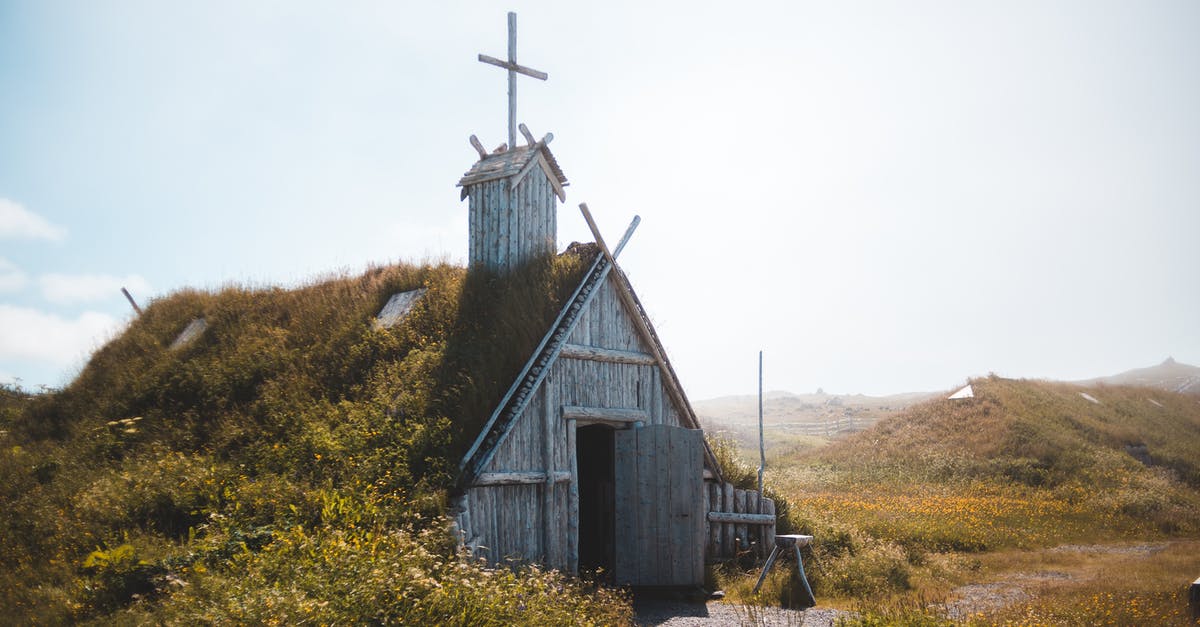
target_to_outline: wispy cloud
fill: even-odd
[[[100,301],[120,297],[120,288],[125,287],[136,296],[146,296],[151,290],[149,283],[140,275],[127,275],[123,277],[108,275],[83,275],[47,274],[39,277],[39,285],[45,299],[56,304],[64,304]]]
[[[0,359],[14,359],[38,361],[60,367],[72,366],[123,328],[123,322],[107,314],[96,312],[85,312],[73,319],[66,318],[29,308],[0,304]]]
[[[42,239],[54,241],[60,241],[66,237],[65,229],[52,224],[40,216],[30,211],[18,203],[4,198],[0,198],[0,239],[7,238]]]
[[[16,266],[4,258],[0,258],[0,292],[13,292],[24,288],[28,281],[27,275]]]

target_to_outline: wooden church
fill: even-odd
[[[609,250],[584,205],[580,206],[600,249],[571,296],[462,459],[460,487],[451,507],[459,538],[470,550],[494,563],[533,562],[572,573],[603,569],[617,585],[688,586],[703,584],[705,563],[727,559],[742,551],[770,552],[774,538],[774,503],[755,492],[738,490],[724,481],[698,421],[647,314],[616,260],[638,223],[637,217],[616,247]],[[551,134],[538,141],[521,125],[525,145],[515,146],[515,74],[545,78],[545,74],[517,65],[515,58],[515,15],[509,14],[509,61],[480,56],[480,60],[508,69],[509,76],[509,142],[490,154],[472,137],[479,159],[459,181],[464,199],[469,199],[469,267],[505,273],[536,257],[557,253],[557,202],[565,200],[566,177],[549,148]]]

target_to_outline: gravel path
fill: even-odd
[[[837,617],[846,613],[835,609],[812,608],[807,610],[793,610],[774,607],[760,607],[736,605],[715,601],[705,603],[655,599],[657,600],[637,600],[634,604],[636,624],[641,626],[685,627],[719,625],[777,627],[789,626],[804,627],[833,627]]]

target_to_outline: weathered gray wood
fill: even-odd
[[[737,548],[735,542],[735,526],[732,524],[724,524],[722,529],[723,537],[723,549],[725,556],[730,557],[734,556]],[[726,512],[735,512],[734,497],[734,489],[731,483],[724,483],[722,489],[723,506],[722,510]]]
[[[469,138],[469,141],[472,147],[476,150],[479,155],[480,159],[487,158],[488,154],[479,140],[476,135],[472,134]]]
[[[516,74],[520,74],[541,80],[547,80],[548,76],[546,73],[519,65],[516,58],[517,25],[515,12],[509,12],[507,17],[508,23],[508,60],[504,61],[487,55],[478,54],[479,61],[503,68],[508,71],[508,147],[515,147],[516,127],[516,105],[517,93]]]
[[[613,276],[620,289],[615,290],[625,306],[634,325],[665,375],[666,389],[672,401],[680,408],[687,420],[684,426],[696,429],[700,428],[699,420],[683,392],[677,376],[665,357],[656,333],[650,324],[643,308],[633,293],[626,277],[616,265],[615,257],[620,251],[624,244],[619,245],[615,254],[610,252],[585,203],[580,203],[580,209],[599,247],[616,271]],[[714,455],[705,442],[704,446],[706,459],[715,472],[720,472]]]
[[[721,523],[749,524],[758,525],[772,525],[775,521],[774,515],[749,513],[719,512],[709,512],[706,517],[710,522]]]
[[[707,515],[711,510],[711,493],[709,483],[702,483],[702,491],[704,506],[702,511],[706,514],[704,519],[703,534],[699,544],[704,546],[706,561],[711,552],[710,536],[713,523],[708,519]]]
[[[460,463],[460,468],[470,473],[484,468],[494,455],[496,450],[504,440],[523,411],[523,407],[512,408],[517,416],[510,422],[503,425],[502,430],[490,449],[485,451],[480,450],[497,421],[518,389],[525,384],[530,373],[553,337],[557,337],[557,331],[572,310],[572,306],[585,286],[586,281],[580,284],[560,312],[558,317],[503,398]],[[543,368],[529,384],[531,393],[537,389],[560,353],[562,344],[557,344],[547,357]],[[613,267],[611,262],[599,269],[602,259],[598,256],[589,273],[600,271],[598,279],[602,284]],[[626,231],[618,247],[618,252],[631,237],[641,219],[635,218]],[[581,317],[575,317],[567,328],[563,329],[562,337],[568,337]],[[598,290],[592,290],[580,305],[585,310]],[[475,459],[477,453],[481,455],[470,469],[467,465]]]
[[[554,387],[552,379],[547,378],[541,392],[543,397],[542,410],[543,417],[542,452],[543,464],[547,471],[543,489],[542,510],[542,528],[543,564],[553,564],[553,550],[554,526],[558,523],[556,513],[554,509],[555,468],[553,456],[554,438],[554,420],[551,403],[551,391]],[[569,482],[570,476],[569,471],[564,473]]]
[[[527,145],[532,146],[537,143],[534,137],[527,127],[524,123],[518,123],[518,130],[525,139],[527,143]]]
[[[773,500],[763,497],[763,513],[772,517],[772,522],[768,525],[764,526],[762,530],[762,542],[764,554],[771,551],[775,545],[776,524],[775,515],[775,504]]]
[[[656,363],[652,355],[638,352],[612,349],[568,343],[562,349],[561,356],[567,358],[589,360],[601,362],[641,365],[651,365]]]
[[[616,486],[619,496],[617,547],[618,559],[615,575],[618,585],[699,585],[703,579],[703,527],[702,435],[697,431],[662,425],[652,425],[644,428],[615,432],[616,464],[619,480]]]
[[[561,181],[556,177],[550,176],[548,180],[560,202],[565,202],[565,190]],[[536,158],[541,165],[544,171],[548,172],[551,171],[551,167],[542,150],[537,152]]]
[[[543,161],[532,157],[525,166],[514,176],[510,178],[510,185],[517,189],[529,174],[535,170],[544,174],[546,170],[542,170]],[[534,182],[530,187],[535,187],[539,180]],[[535,177],[535,179],[540,179],[540,177]],[[532,204],[531,202],[531,206],[538,206]],[[548,164],[545,165],[548,169]]]
[[[735,522],[736,545],[738,551],[744,551],[748,546],[748,530],[745,524]],[[747,507],[746,490],[735,489],[734,496],[735,512],[739,514],[747,513]]]
[[[643,438],[649,438],[652,444],[648,455],[642,453],[646,458],[650,471],[642,488],[651,498],[657,522],[655,527],[645,530],[647,535],[652,538],[648,543],[657,550],[657,560],[651,564],[650,575],[656,581],[673,581],[675,574],[674,560],[678,529],[672,524],[675,513],[672,501],[671,479],[672,475],[671,468],[672,463],[669,436],[656,428],[649,431],[638,429]]]
[[[606,424],[623,427],[640,421],[644,422],[647,416],[645,411],[637,408],[612,408],[569,406],[563,406],[562,411],[562,417],[567,420],[573,420],[580,424]]]
[[[195,318],[183,329],[169,347],[169,350],[178,350],[189,345],[202,335],[207,328],[207,324],[205,318]]]
[[[393,294],[377,315],[372,326],[377,330],[391,328],[399,324],[408,315],[427,292],[427,288],[423,287]]]
[[[121,291],[135,312],[139,317],[143,312],[141,308],[134,299],[128,290],[122,285]]]
[[[702,435],[699,431],[667,428],[664,432],[670,437],[664,437],[668,444],[667,469],[671,480],[668,489],[671,495],[672,519],[669,523],[674,531],[670,563],[673,567],[672,581],[677,583],[692,582],[699,584],[704,580],[703,569],[704,519],[702,470],[703,466]]]
[[[578,575],[579,544],[579,488],[576,423],[568,420],[566,429],[567,437],[567,444],[568,464],[570,476],[568,504],[567,539],[567,570],[569,574]]]
[[[720,522],[709,522],[708,529],[708,557],[709,561],[719,561],[724,555],[724,551],[721,550],[721,526]],[[707,483],[708,489],[708,512],[718,512],[721,508],[721,485],[717,483]],[[704,520],[708,521],[708,516],[706,513]]]
[[[658,484],[653,454],[655,442],[644,429],[636,429],[629,432],[635,442],[637,475],[635,483],[636,505],[639,511],[639,525],[635,532],[636,548],[632,553],[638,560],[638,583],[657,580],[660,555],[660,541],[663,534],[658,533],[661,521],[658,516],[662,511],[657,505],[653,490]],[[618,433],[618,438],[625,433]]]
[[[515,472],[497,472],[481,473],[471,485],[477,487],[537,484],[541,484],[551,481],[555,483],[570,480],[570,472],[558,471],[548,473],[541,471],[517,471]]]
[[[663,408],[663,400],[661,376],[656,363],[655,366],[651,371],[651,388],[650,409],[652,416],[652,424],[666,424],[666,417]]]
[[[503,68],[512,70],[514,72],[540,80],[547,80],[549,74],[519,65],[512,67],[507,62],[488,55],[478,54],[478,60],[482,62]]]
[[[636,502],[637,491],[629,486],[636,486],[637,469],[636,462],[636,439],[626,437],[614,438],[614,484],[615,488],[614,501],[614,536],[616,543],[616,549],[614,557],[614,576],[616,581],[634,581],[638,579],[638,560],[629,539],[635,537],[640,524],[638,518],[641,512]],[[632,459],[636,463],[629,463]]]
[[[777,546],[771,552],[765,563],[763,568],[752,591],[752,594],[757,594],[766,576],[781,552]]]

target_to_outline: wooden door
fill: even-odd
[[[652,425],[647,427],[616,431],[615,436],[615,580],[618,585],[654,586],[702,585],[704,576],[703,445],[702,431],[662,425]]]

